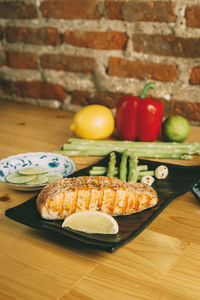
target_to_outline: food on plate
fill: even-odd
[[[127,177],[127,164],[129,155],[128,150],[125,150],[122,154],[120,163],[119,172],[119,178],[122,180],[126,181]]]
[[[85,212],[80,212],[72,214],[67,217],[62,224],[63,229],[64,228],[68,228],[88,233],[109,234],[117,234],[119,230],[119,227],[117,222],[111,215],[104,213],[96,211],[83,211]]]
[[[82,211],[99,211],[113,215],[127,215],[135,213],[154,206],[158,203],[158,199],[156,191],[151,187],[143,183],[125,182],[119,179],[105,176],[96,176],[92,177],[88,176],[79,176],[81,177],[65,178],[49,184],[42,189],[37,198],[36,202],[37,208],[42,218],[47,219],[64,219],[70,214]]]
[[[62,175],[57,173],[53,174],[52,173],[48,173],[48,169],[41,167],[36,166],[34,167],[29,167],[23,168],[17,171],[6,176],[5,180],[9,183],[21,185],[34,186],[43,185],[60,179],[64,177]]]
[[[148,165],[138,165],[138,158],[136,155],[125,150],[122,154],[121,157],[120,162],[120,166],[116,168],[116,157],[115,152],[111,152],[107,166],[93,166],[89,171],[89,175],[92,176],[98,176],[107,174],[108,177],[117,177],[124,181],[133,182],[137,182],[139,181],[149,185],[152,185],[155,179],[152,177],[154,176],[158,179],[165,179],[168,175],[168,171],[169,173],[167,166],[161,165],[160,166],[156,168],[156,172],[153,170],[148,170]]]
[[[148,165],[137,165],[135,168],[137,172],[137,180],[139,181],[142,177],[147,175],[150,176],[154,176],[154,170],[148,170]],[[96,166],[94,165],[89,171],[89,175],[92,176],[99,176],[106,175],[108,171],[108,168],[105,166]],[[128,168],[124,171],[126,174],[123,174],[126,176],[122,178],[120,178],[120,168],[116,167],[115,167],[114,171],[114,175],[122,180],[127,181],[127,177],[127,173],[131,173],[132,172],[128,172]],[[131,181],[130,179],[129,181]]]
[[[97,166],[93,166],[91,170],[89,170],[90,177],[91,176],[106,175],[109,177],[117,177],[122,180],[124,181],[128,181],[135,182],[139,181],[143,176],[148,175],[154,175],[154,171],[152,170],[148,170],[148,166],[146,165],[138,165],[138,157],[133,153],[129,153],[126,149],[122,154],[120,161],[120,166],[116,168],[116,156],[115,152],[111,152],[109,156],[108,166],[107,167]]]
[[[151,176],[149,175],[145,175],[147,176],[143,176],[141,179],[141,182],[147,184],[151,186],[153,183],[155,179]]]
[[[137,182],[138,178],[138,170],[137,172],[138,159],[137,155],[133,154],[130,154],[129,161],[129,166],[128,181],[133,182]]]
[[[43,185],[47,183],[48,183],[48,177],[45,175],[42,174],[35,176],[35,178],[27,183],[27,185],[35,186],[38,185]]]
[[[165,179],[168,175],[169,172],[167,166],[163,165],[158,166],[155,170],[155,177],[158,179]]]
[[[118,134],[121,139],[126,140],[132,141],[137,140],[145,142],[150,142],[156,140],[160,132],[161,127],[162,123],[163,109],[163,103],[151,97],[146,97],[146,94],[149,88],[155,88],[155,83],[151,82],[144,87],[139,97],[134,96],[130,95],[125,95],[120,98],[117,104],[116,117],[116,126]]]
[[[115,172],[116,158],[115,152],[111,152],[110,155],[109,161],[108,163],[107,176],[110,177],[114,177]]]
[[[25,184],[35,179],[36,176],[32,175],[28,176],[23,176],[21,175],[17,172],[13,173],[12,173],[6,176],[6,178],[5,178],[7,182],[15,184]]]
[[[63,177],[64,176],[58,173],[53,173],[51,174],[46,174],[46,175],[48,179],[48,183],[58,180],[62,179]]]
[[[24,175],[32,175],[43,174],[48,173],[48,170],[45,168],[36,166],[34,167],[29,167],[23,168],[18,171],[19,174]]]
[[[189,136],[190,130],[190,126],[188,120],[182,116],[178,115],[174,115],[169,117],[163,122],[162,127],[162,133],[165,139],[169,141],[176,142],[182,142]]]
[[[115,127],[115,120],[113,115],[110,109],[105,106],[101,105],[88,105],[75,114],[70,128],[78,137],[86,139],[94,139],[96,140],[108,138],[113,132]]]

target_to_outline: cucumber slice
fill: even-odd
[[[27,181],[27,185],[35,185],[33,186],[38,185],[42,185],[46,183],[48,183],[48,177],[45,175],[36,175],[34,179],[28,182]]]
[[[22,175],[35,175],[48,173],[48,170],[47,169],[42,167],[37,167],[37,166],[35,167],[27,167],[19,170],[18,173]]]
[[[46,175],[48,178],[48,183],[58,180],[63,178],[64,177],[60,174],[48,174]]]
[[[17,184],[25,184],[31,181],[32,180],[34,180],[36,176],[35,175],[29,176],[23,176],[19,174],[18,173],[18,172],[14,173],[13,173],[6,176],[5,180],[10,183]]]

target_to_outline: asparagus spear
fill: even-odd
[[[143,171],[147,171],[148,169],[148,165],[139,165],[136,167],[138,172]]]
[[[200,154],[200,143],[186,143],[164,142],[146,142],[114,141],[108,141],[110,140],[102,141],[91,140],[79,139],[70,139],[70,143],[63,145],[63,152],[61,154],[69,156],[103,156],[107,155],[110,151],[117,151],[123,153],[126,149],[130,151],[135,153],[139,157],[162,158],[187,159],[191,159],[193,154]]]
[[[101,176],[102,174],[102,176],[106,174],[106,170],[102,169],[98,169],[100,170],[96,169],[98,170],[92,169],[90,170],[89,171],[89,175],[92,176]]]
[[[94,166],[93,165],[92,170],[102,170],[107,171],[107,167],[105,166]],[[115,167],[115,170],[118,171],[118,169],[119,168]]]
[[[114,177],[115,166],[116,162],[116,156],[114,152],[111,152],[110,155],[110,159],[108,165],[107,176],[110,177]]]
[[[128,152],[126,149],[122,154],[120,165],[119,175],[120,179],[126,181],[127,173],[127,164],[128,156]]]
[[[74,157],[75,156],[107,156],[105,155],[109,154],[110,150],[106,149],[102,150],[103,149],[95,149],[89,148],[91,149],[83,150],[67,150],[53,151],[53,153],[61,154],[61,155]],[[145,153],[145,151],[142,153],[139,152],[135,154],[139,157],[154,158],[162,158],[179,159],[188,160],[193,158],[193,156],[192,155],[184,154],[174,154],[174,152],[173,151],[167,152],[167,150],[163,150],[163,152],[156,153],[155,154],[153,150],[152,151],[151,153]],[[123,151],[118,151],[121,152]]]
[[[147,165],[139,165],[141,166],[137,166],[136,168],[138,176],[138,180],[139,179],[144,176],[147,175],[155,176],[154,175],[154,171],[149,170],[145,167],[147,167]],[[95,176],[106,175],[107,173],[107,167],[103,167],[95,166],[90,170],[89,169],[89,173],[91,176]],[[118,175],[118,168],[115,167],[114,176]]]
[[[131,154],[129,160],[129,168],[128,181],[138,182],[137,181],[137,173],[138,173],[137,171],[138,159],[136,155],[135,154]]]
[[[93,170],[99,171],[97,170],[101,171],[104,170],[106,172],[107,171],[107,167],[105,166],[93,166],[92,169]],[[148,165],[139,165],[136,167],[138,171],[144,171],[148,170]],[[115,170],[118,171],[118,169],[119,168],[115,167]]]
[[[107,174],[107,169],[93,169],[89,170],[89,172],[90,176],[98,176],[102,175],[102,176]],[[115,168],[114,171],[114,176],[117,176],[118,174],[118,169]]]
[[[152,170],[148,170],[150,171],[142,171],[137,173],[138,175],[138,180],[142,178],[144,176],[154,176],[155,174],[156,173]]]
[[[198,155],[199,153],[200,155],[200,143],[197,142],[193,143],[187,143],[167,142],[137,142],[127,141],[107,140],[91,140],[75,138],[70,138],[69,141],[70,144],[86,145],[93,146],[102,146],[106,147],[110,145],[110,146],[114,147],[116,146],[123,147],[126,149],[130,149],[130,147],[137,148],[142,148],[146,150],[149,149],[169,149],[182,149],[188,152],[189,151],[196,151]],[[67,146],[68,144],[64,144],[63,146],[63,150],[65,149],[65,145]]]
[[[186,149],[177,145],[177,147],[169,148],[168,149],[167,145],[160,147],[145,147],[147,146],[141,144],[137,147],[132,145],[126,148],[126,144],[119,145],[105,144],[107,145],[102,144],[98,144],[98,141],[97,144],[68,144],[64,144],[63,149],[64,151],[69,150],[89,151],[100,152],[104,153],[105,151],[109,152],[113,151],[117,151],[122,153],[126,150],[130,150],[129,151],[137,154],[140,153],[140,157],[142,155],[154,155],[162,153],[179,154],[193,154],[197,153],[196,149],[190,147],[190,148]]]

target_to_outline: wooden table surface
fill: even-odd
[[[175,199],[142,233],[129,243],[112,254],[90,248],[72,240],[25,226],[6,217],[5,210],[24,202],[36,194],[32,192],[22,192],[9,189],[4,183],[0,183],[0,299],[4,300],[11,299],[23,300],[80,299],[88,300],[95,299],[111,299],[162,300],[200,300],[200,204],[193,194],[189,192]],[[1,101],[0,106],[0,159],[16,154],[30,152],[59,150],[61,145],[67,141],[69,137],[73,136],[69,129],[73,113],[30,106],[23,104]],[[100,158],[78,158],[73,158],[79,169],[96,161]],[[188,141],[193,142],[200,142],[200,127],[193,127]],[[176,163],[191,165],[200,165],[200,156],[196,157],[191,161],[172,161]]]

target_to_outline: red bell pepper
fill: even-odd
[[[124,140],[128,140],[132,141],[137,140],[150,142],[156,140],[160,132],[162,123],[163,111],[163,104],[161,101],[157,101],[153,98],[147,98],[146,95],[148,88],[155,88],[155,83],[151,82],[151,83],[146,84],[139,97],[128,95],[122,96],[119,100],[117,105],[116,116],[116,126],[119,137]]]

